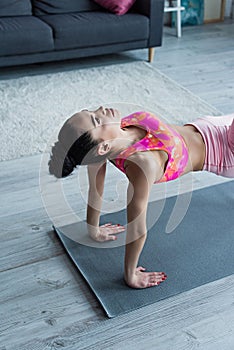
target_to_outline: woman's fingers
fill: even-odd
[[[117,224],[107,223],[105,224],[100,226],[100,227],[109,229],[110,230],[112,231],[110,232],[107,233],[109,234],[118,233],[124,231],[125,231],[125,227],[123,225]]]
[[[164,281],[167,277],[167,275],[163,272],[145,272],[143,267],[139,266],[141,267],[136,268],[136,271],[134,279],[130,286],[134,288],[145,288],[157,286]]]
[[[123,225],[117,224],[113,224],[111,222],[104,224],[99,227],[111,227],[109,226],[114,227],[125,227]]]
[[[167,275],[162,272],[158,273],[149,273],[148,277],[149,283],[150,284],[158,285],[167,279]]]

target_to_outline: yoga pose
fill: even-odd
[[[95,111],[82,110],[67,120],[59,132],[58,140],[53,147],[48,170],[58,178],[68,176],[77,165],[88,165],[89,189],[87,211],[87,226],[90,236],[97,241],[117,240],[116,234],[125,230],[123,226],[108,223],[100,227],[99,223],[107,159],[111,162],[126,175],[129,181],[127,192],[127,231],[125,251],[125,262],[124,277],[127,284],[133,288],[143,288],[155,286],[164,281],[168,277],[162,272],[146,272],[144,268],[137,264],[147,236],[146,215],[149,195],[151,187],[155,183],[173,180],[191,171],[206,170],[227,177],[234,177],[234,115],[215,117],[204,117],[183,126],[167,125],[154,115],[147,112],[136,112],[121,119],[119,111],[109,108],[101,107]]]

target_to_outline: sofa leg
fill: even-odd
[[[148,60],[150,63],[153,62],[154,56],[154,49],[152,46],[150,49],[149,47],[148,56]]]

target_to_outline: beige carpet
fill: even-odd
[[[146,62],[129,63],[84,69],[65,72],[25,77],[0,81],[0,121],[1,125],[0,152],[0,160],[6,160],[39,153],[44,151],[55,139],[59,128],[66,118],[82,108],[90,108],[102,105],[113,105],[121,109],[123,114],[139,108],[151,111],[164,118],[167,122],[180,124],[190,121],[198,116],[207,114],[216,115],[220,114],[217,110],[170,79]]]

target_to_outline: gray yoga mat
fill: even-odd
[[[108,317],[113,317],[192,289],[212,281],[220,279],[234,273],[234,180],[226,183],[194,191],[189,208],[184,218],[177,228],[171,234],[165,233],[166,225],[175,203],[176,197],[167,198],[163,211],[155,225],[149,230],[147,240],[139,264],[146,267],[148,271],[164,271],[168,276],[167,280],[156,287],[144,289],[131,289],[124,283],[123,278],[124,247],[106,248],[92,247],[80,244],[67,237],[63,232],[77,232],[76,224],[70,225],[70,227],[54,228],[69,255],[103,307]],[[126,224],[126,212],[123,210],[118,212],[101,216],[102,223],[110,222]],[[154,215],[155,211],[159,202],[151,202],[148,208],[148,216]]]

